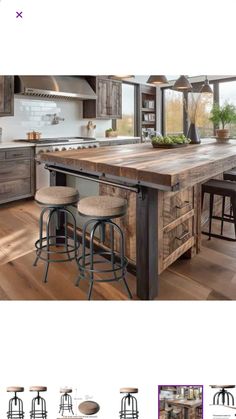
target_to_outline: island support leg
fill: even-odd
[[[64,213],[60,213],[60,215],[57,224],[54,216],[50,224],[50,236],[64,236],[65,234],[65,217]],[[61,173],[57,172],[50,171],[50,186],[66,186],[66,175]],[[58,239],[57,238],[56,243],[62,243],[64,239]]]
[[[158,190],[146,187],[140,187],[140,191],[137,195],[136,208],[136,266],[137,288],[137,296],[143,300],[150,300],[155,298],[158,293],[158,219],[157,221],[158,215],[157,209],[158,203]]]

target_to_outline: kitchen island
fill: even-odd
[[[233,140],[224,145],[218,144],[213,140],[208,140],[199,145],[190,145],[186,147],[174,149],[153,149],[151,144],[141,144],[118,146],[85,150],[44,153],[40,156],[40,160],[45,163],[51,172],[51,185],[58,185],[65,184],[66,175],[87,177],[95,181],[101,181],[101,194],[111,194],[125,196],[129,204],[129,211],[123,222],[122,226],[125,230],[128,246],[126,250],[128,258],[136,264],[137,294],[140,299],[154,299],[158,292],[158,275],[177,259],[181,256],[192,257],[195,253],[200,251],[201,241],[201,184],[209,178],[221,176],[224,171],[236,166],[236,145]]]
[[[184,412],[184,419],[196,419],[196,408],[202,406],[202,400],[189,400],[185,399],[181,400],[173,399],[175,400],[167,400],[167,404],[172,407],[183,408]]]

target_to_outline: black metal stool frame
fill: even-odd
[[[7,418],[10,419],[23,419],[24,417],[23,405],[23,401],[17,396],[17,392],[14,392],[14,397],[9,400],[9,409],[7,413]]]
[[[45,419],[47,418],[46,403],[45,399],[40,396],[39,391],[37,391],[37,396],[32,399],[31,405],[30,418],[33,419]]]
[[[67,393],[65,393],[61,395],[60,401],[59,414],[61,411],[62,416],[64,416],[64,411],[68,410],[69,413],[73,413],[71,414],[74,415],[73,410],[72,396]]]
[[[236,234],[236,200],[232,197],[228,195],[222,195],[222,211],[221,216],[219,216],[213,215],[214,199],[214,195],[218,195],[216,193],[212,193],[206,192],[205,193],[209,193],[210,197],[209,214],[209,227],[208,232],[202,230],[202,234],[207,235],[211,241],[211,237],[212,237],[234,242],[236,241],[236,237],[234,238],[226,236],[223,235],[223,223],[225,222],[229,222],[234,224],[235,230],[235,236]],[[212,219],[215,219],[221,221],[221,234],[211,233],[212,227]],[[231,201],[231,205],[230,214],[225,214],[225,197],[229,197]],[[203,192],[202,194],[202,206],[203,208],[204,194]]]
[[[232,394],[224,388],[221,389],[221,390],[214,395],[213,401],[213,405],[219,405],[220,397],[222,398],[222,404],[225,405],[226,398],[227,396],[227,404],[229,407],[230,403],[229,401],[231,396],[232,404],[234,407],[234,398]]]
[[[137,401],[137,399],[129,393],[123,397],[121,401],[121,409],[119,413],[120,415],[120,419],[138,419],[139,415]]]
[[[88,300],[92,299],[91,298],[94,282],[113,282],[123,280],[129,298],[132,299],[132,295],[125,278],[127,267],[127,259],[124,255],[124,235],[120,227],[112,221],[112,218],[118,218],[117,217],[98,217],[90,219],[83,225],[82,234],[82,254],[77,261],[80,273],[78,278],[76,281],[76,286],[79,286],[80,280],[85,278],[85,274],[88,273],[89,277],[90,285],[88,293]],[[105,226],[110,225],[111,241],[111,251],[101,251],[94,253],[94,238],[96,230],[100,227],[101,237],[101,242],[104,243],[105,239]],[[105,262],[101,260],[94,261],[94,256],[110,256],[111,269],[102,269],[104,270],[95,269],[95,265]],[[114,230],[117,230],[120,235],[120,263],[116,263],[116,257],[118,253],[114,251]],[[89,253],[86,253],[86,233],[87,229],[90,224],[94,224],[94,225],[90,233],[90,249]],[[106,279],[94,279],[94,273],[112,273],[114,277]],[[89,258],[89,262],[85,260]]]
[[[46,262],[44,277],[45,284],[47,281],[49,265],[50,263],[59,262],[65,262],[75,260],[77,260],[77,255],[79,247],[79,241],[77,240],[76,225],[76,221],[74,215],[65,206],[59,205],[54,205],[52,206],[46,206],[42,209],[39,220],[39,239],[35,242],[36,252],[36,258],[34,262],[33,266],[37,266],[38,260],[40,259]],[[64,216],[64,221],[65,231],[64,235],[50,235],[50,224],[52,221],[53,214],[56,216],[57,224],[59,224],[59,217],[62,213]],[[68,215],[72,216],[73,224],[73,238],[71,239],[68,233],[67,225]],[[44,216],[48,211],[48,217],[46,223],[46,235],[47,236],[43,237],[43,226]],[[54,254],[67,255],[67,258],[60,259],[56,259],[50,258],[50,255],[56,255]],[[50,250],[50,246],[62,247],[66,250]],[[69,239],[73,240],[73,245],[68,243]],[[40,201],[39,204],[44,205]]]

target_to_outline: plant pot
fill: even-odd
[[[220,140],[228,140],[229,138],[229,129],[217,129],[216,132],[216,138]]]
[[[188,137],[191,141],[190,144],[200,144],[201,142],[197,128],[195,124],[193,123],[191,123],[189,127],[189,129],[187,135],[187,139]]]
[[[117,137],[118,134],[117,131],[106,131],[105,134],[106,137],[109,138]]]

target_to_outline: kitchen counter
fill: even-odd
[[[128,140],[132,141],[136,141],[140,140],[140,137],[124,136],[119,136],[115,137],[97,137],[96,140],[101,142],[106,141],[111,141],[116,140],[123,141]]]
[[[14,142],[0,142],[0,149],[17,148],[22,147],[20,148],[30,147],[34,147],[35,145],[30,143],[24,142],[20,143]]]
[[[221,176],[223,172],[236,166],[236,145],[234,140],[224,145],[216,143],[215,140],[206,140],[202,144],[173,149],[153,149],[151,144],[141,144],[106,147],[86,150],[46,153],[41,155],[41,161],[49,164],[56,174],[53,178],[56,184],[60,184],[66,174],[94,177],[98,180],[112,181],[116,185],[121,196],[125,196],[128,201],[130,212],[123,224],[128,244],[126,251],[128,258],[136,264],[137,288],[137,295],[142,299],[153,299],[158,293],[158,275],[181,256],[192,257],[201,250],[201,225],[199,221],[201,217],[201,183],[212,177]],[[101,186],[101,194],[115,194],[113,186]],[[119,188],[128,185],[133,186],[129,193]]]

